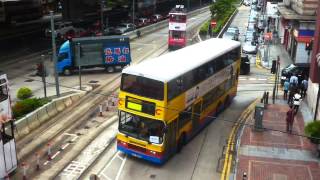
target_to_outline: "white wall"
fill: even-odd
[[[305,49],[305,43],[298,42],[297,47],[295,61],[295,63],[310,63],[310,59],[311,53],[310,51],[310,56],[308,56],[308,54],[306,50]]]

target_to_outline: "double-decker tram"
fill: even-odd
[[[185,47],[187,43],[186,31],[187,25],[187,13],[185,7],[184,9],[184,5],[176,5],[176,7],[169,12],[169,27],[168,46],[169,50],[177,49]]]
[[[5,179],[8,175],[10,173],[14,171],[17,167],[17,161],[16,146],[14,136],[13,121],[12,119],[11,106],[9,94],[9,89],[8,82],[6,74],[4,74],[0,72],[0,179]]]
[[[213,38],[158,57],[127,68],[122,71],[122,76],[118,102],[119,116],[119,132],[117,136],[117,149],[127,154],[159,164],[163,163],[172,155],[177,152],[195,135],[218,115],[223,109],[229,105],[234,96],[236,96],[239,72],[240,72],[240,43],[236,41],[225,39],[217,39]]]

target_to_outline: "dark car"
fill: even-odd
[[[286,67],[282,69],[281,74],[281,85],[283,85],[285,80],[290,78],[292,75],[296,75],[298,78],[299,82],[301,82],[304,78],[308,78],[309,76],[310,64],[302,63],[298,64],[291,64]]]
[[[240,71],[240,75],[248,75],[250,72],[250,61],[248,57],[248,55],[243,54],[241,57]]]

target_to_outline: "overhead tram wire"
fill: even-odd
[[[320,140],[320,138],[314,137],[309,136],[297,133],[291,133],[291,134],[285,131],[280,130],[276,129],[268,128],[262,128],[262,130],[272,131],[279,132],[292,135],[301,137],[306,138],[310,138],[318,140]],[[218,120],[227,122],[241,125],[245,126],[254,127],[254,124],[238,122],[236,121],[224,119],[218,119]],[[118,98],[117,96],[115,97],[106,93],[101,93],[89,91],[83,90],[80,91],[84,91],[90,94],[103,96],[106,97],[111,97]],[[180,111],[176,109],[161,106],[157,106],[157,107],[172,111],[181,112],[192,114],[191,112],[185,111]],[[60,84],[60,86],[70,89],[76,90],[80,90],[75,88],[63,85]],[[205,118],[213,119],[214,120],[218,118],[219,117],[211,116],[206,116]],[[42,82],[42,81],[24,77],[24,79],[28,80],[32,80]],[[51,85],[55,85],[55,83],[51,83],[47,82],[47,84]],[[199,116],[201,116],[201,114],[195,113],[193,113]],[[111,93],[113,92],[109,92],[107,93]]]

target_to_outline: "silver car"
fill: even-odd
[[[134,24],[130,23],[122,23],[118,25],[115,29],[115,34],[116,34],[120,35],[130,31],[132,31],[136,29],[136,26]]]

